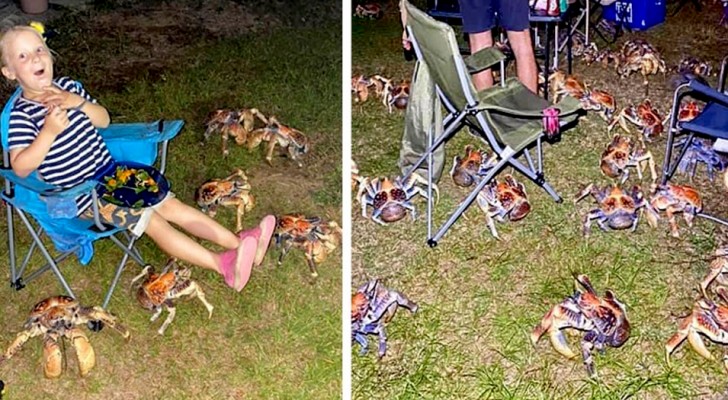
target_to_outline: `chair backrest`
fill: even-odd
[[[435,83],[453,106],[459,110],[463,110],[466,106],[475,104],[476,91],[469,76],[463,59],[461,55],[454,31],[449,25],[434,19],[405,0],[405,5],[407,12],[407,25],[418,56],[429,68],[430,73]]]

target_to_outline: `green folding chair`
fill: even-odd
[[[428,166],[428,245],[433,248],[456,221],[474,201],[479,193],[505,166],[510,165],[546,191],[555,201],[562,202],[561,198],[545,180],[543,170],[542,141],[545,137],[543,125],[544,110],[551,107],[559,110],[559,125],[562,129],[575,121],[582,110],[580,103],[574,98],[567,96],[559,103],[553,106],[528,89],[515,78],[505,79],[504,62],[505,56],[495,48],[487,48],[477,52],[464,60],[460,53],[455,34],[449,25],[435,20],[422,11],[403,0],[407,15],[407,30],[419,62],[424,63],[428,69],[441,102],[448,114],[444,117],[442,133],[436,138],[431,129],[428,133],[429,148],[405,174],[406,178],[426,161]],[[496,165],[485,174],[475,188],[433,236],[432,231],[432,213],[433,153],[465,126],[469,127],[471,132],[490,146],[499,158]],[[470,74],[494,67],[500,63],[501,83],[478,93],[475,89]],[[537,155],[536,165],[528,150],[535,147]],[[527,166],[518,160],[521,155],[525,158]]]

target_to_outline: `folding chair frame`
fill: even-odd
[[[687,96],[705,96],[709,97],[722,96],[726,98],[722,101],[728,106],[728,97],[725,93],[726,74],[728,73],[728,56],[722,60],[718,84],[719,86],[717,93],[706,92],[706,88],[696,81],[692,81],[679,85],[674,92],[671,116],[667,131],[668,135],[662,171],[661,185],[664,185],[670,180],[676,171],[690,144],[695,137],[696,132],[684,128],[677,119],[677,117],[682,99]],[[684,131],[688,132],[687,139],[680,152],[673,162],[672,151],[674,144],[675,136]],[[728,225],[728,220],[716,217],[707,213],[701,212],[696,215],[724,225]]]
[[[536,139],[537,157],[537,166],[534,163],[527,147],[518,152],[511,148],[500,144],[486,122],[482,111],[473,95],[469,86],[470,76],[460,55],[456,54],[454,58],[461,87],[468,103],[462,110],[458,110],[448,99],[436,84],[436,90],[441,101],[448,113],[443,120],[444,127],[443,132],[439,137],[435,138],[431,129],[428,133],[428,139],[429,147],[416,163],[409,170],[405,175],[406,179],[426,161],[428,166],[427,235],[427,244],[431,247],[436,247],[439,241],[463,213],[470,207],[480,191],[487,185],[490,180],[508,164],[523,174],[543,189],[558,203],[562,202],[561,198],[545,180],[543,172],[542,143],[543,134]],[[466,126],[478,133],[478,137],[498,154],[500,159],[494,167],[480,181],[467,197],[450,216],[433,236],[432,231],[433,215],[432,211],[433,163],[433,152],[447,141],[457,132]],[[424,60],[421,49],[411,28],[407,25],[407,30],[415,52],[419,60]],[[505,86],[504,64],[502,59],[500,63],[501,75],[501,85]],[[524,155],[528,164],[528,168],[516,159],[520,154]],[[467,119],[468,115],[476,118],[480,128]]]
[[[49,269],[53,272],[69,296],[76,297],[60,270],[59,263],[66,259],[79,249],[79,244],[53,258],[42,239],[44,234],[43,228],[38,226],[37,231],[24,211],[15,204],[14,185],[24,186],[24,180],[13,173],[10,167],[9,152],[3,149],[3,168],[2,175],[5,180],[5,189],[0,195],[6,204],[10,269],[11,273],[10,280],[11,287],[20,290],[33,280]],[[74,197],[79,194],[91,192],[93,200],[94,223],[89,228],[98,234],[95,240],[103,238],[108,238],[122,250],[124,254],[117,268],[113,279],[102,303],[102,307],[106,308],[129,258],[135,261],[142,267],[145,263],[139,252],[134,246],[138,239],[123,229],[104,224],[100,220],[94,181],[88,181],[83,184],[63,191],[52,190],[41,195],[51,197]],[[13,215],[13,209],[17,213],[33,240],[19,268],[17,266],[17,257],[15,251],[15,227]],[[24,276],[37,247],[47,263]],[[169,138],[160,141],[162,147],[158,151],[160,172],[165,172]],[[160,134],[165,131],[164,121],[160,120],[156,125]],[[173,121],[175,125],[170,129],[179,131],[182,125],[180,121]],[[13,103],[21,93],[18,91],[9,99],[8,104]],[[102,137],[105,131],[100,129]],[[36,189],[25,186],[32,191]],[[116,235],[120,233],[121,239]]]

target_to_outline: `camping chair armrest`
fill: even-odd
[[[469,73],[473,74],[492,67],[495,65],[504,61],[506,57],[501,51],[494,47],[486,47],[472,54],[464,59],[466,65]]]
[[[184,123],[182,120],[160,120],[148,124],[128,123],[117,123],[109,125],[107,128],[99,129],[99,132],[105,141],[152,141],[161,142],[169,140],[175,137],[181,129]]]
[[[688,84],[690,89],[703,95],[708,97],[710,99],[722,103],[728,107],[728,95],[722,93],[693,79]]]
[[[0,176],[16,185],[39,194],[46,197],[59,197],[64,198],[75,197],[81,194],[90,193],[95,187],[99,183],[93,180],[89,180],[71,188],[63,189],[50,185],[40,180],[34,173],[25,178],[21,178],[8,168],[0,168]]]

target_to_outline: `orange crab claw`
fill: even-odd
[[[531,341],[534,346],[543,335],[548,332],[550,342],[556,351],[570,360],[578,356],[570,349],[565,338],[565,337],[561,331],[561,323],[565,318],[563,307],[557,305],[546,313],[539,324],[533,330],[530,336]]]

